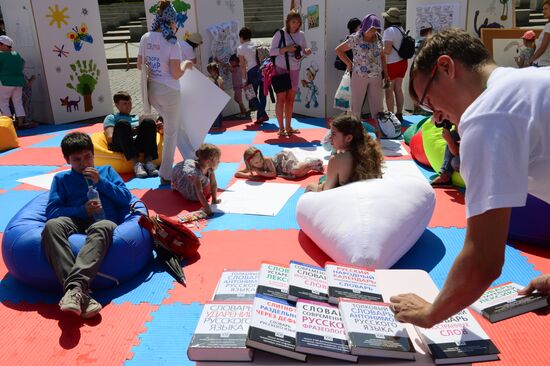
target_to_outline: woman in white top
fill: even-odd
[[[276,115],[279,126],[279,136],[286,136],[300,132],[291,127],[291,122],[295,95],[298,88],[300,67],[303,56],[308,56],[312,53],[308,46],[304,34],[300,29],[302,23],[301,14],[293,10],[287,15],[284,30],[284,39],[286,46],[280,46],[281,36],[280,32],[275,33],[272,42],[270,52],[271,56],[275,56],[275,67],[277,75],[289,73],[292,86],[290,90],[281,93],[277,93],[276,104]],[[285,54],[288,57],[289,65],[287,65]]]
[[[536,44],[536,48],[535,52],[531,58],[527,63],[537,67],[550,66],[550,22],[545,25],[544,30],[540,34],[535,43]],[[550,20],[550,0],[545,0],[543,4],[543,14],[546,19]]]
[[[176,144],[184,158],[194,157],[194,154],[184,130],[181,130],[180,101],[180,85],[178,80],[186,70],[192,68],[192,61],[181,62],[181,48],[175,36],[176,28],[176,13],[169,0],[161,0],[156,16],[151,27],[151,31],[143,35],[138,53],[137,62],[138,69],[147,72],[147,83],[141,87],[146,87],[147,95],[143,98],[145,114],[150,112],[149,104],[153,106],[164,118],[164,140],[161,166],[159,172],[161,179],[161,184],[169,184],[171,178],[173,162]]]
[[[402,88],[403,80],[408,68],[408,64],[407,60],[400,57],[397,51],[401,46],[405,32],[402,27],[401,16],[401,11],[397,8],[390,8],[387,12],[383,12],[382,15],[384,18],[384,30],[382,38],[384,45],[384,53],[387,59],[387,69],[388,73],[387,77],[390,81],[390,87],[386,89],[386,102],[388,111],[395,112],[399,120],[402,121],[402,117],[404,101],[404,96]],[[394,105],[396,108],[394,111]]]

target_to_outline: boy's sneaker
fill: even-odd
[[[144,168],[146,171],[149,177],[157,177],[159,176],[159,172],[156,166],[152,161],[149,161],[144,164]]]
[[[86,319],[91,318],[98,314],[102,309],[102,305],[88,295],[84,295],[84,297],[82,302],[82,306],[83,312],[82,310],[81,316]]]
[[[134,165],[134,172],[136,177],[139,178],[144,178],[148,177],[148,174],[143,165],[141,162],[139,162]]]
[[[64,312],[69,312],[73,313],[77,315],[81,315],[81,305],[83,297],[82,289],[76,286],[66,291],[59,303],[60,310]]]

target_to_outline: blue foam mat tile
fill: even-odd
[[[140,343],[132,348],[133,358],[125,362],[125,366],[137,366],[162,365],[167,366],[176,365],[180,366],[195,365],[195,362],[189,360],[187,356],[187,346],[191,339],[199,318],[202,311],[203,305],[196,303],[186,305],[179,303],[165,305],[161,305],[156,312],[151,313],[152,320],[145,324],[147,330],[139,336]]]
[[[216,213],[213,217],[209,219],[207,224],[203,232],[211,231],[236,230],[256,230],[299,229],[296,219],[296,207],[298,199],[306,191],[301,187],[286,203],[281,210],[276,216],[245,215],[241,214],[222,214]]]
[[[38,195],[43,193],[43,191],[18,191],[10,190],[5,193],[0,195],[0,232],[4,232],[7,225],[13,216],[24,206],[30,201]]]
[[[8,273],[0,282],[0,302],[9,301],[15,304],[23,302],[34,304],[38,303],[51,304],[55,304],[60,300],[61,292],[47,292],[33,288],[20,282]]]
[[[18,131],[18,136],[32,136],[46,134],[51,134],[60,132],[64,132],[63,135],[69,131],[72,130],[83,127],[90,126],[90,123],[70,123],[68,124],[54,125],[40,124],[35,128],[27,130],[22,130]]]
[[[125,182],[126,186],[129,190],[138,189],[142,190],[143,189],[159,189],[165,188],[165,186],[161,186],[160,183],[160,178],[158,177],[140,178],[133,177],[133,178]]]
[[[58,167],[56,166],[0,166],[0,188],[7,190],[14,188],[22,183],[16,181],[20,179],[34,176],[48,173],[52,171]]]
[[[466,229],[452,228],[438,228],[427,229],[416,243],[392,268],[397,269],[422,269],[428,272],[438,287],[442,288],[453,263],[456,257],[462,249],[466,234]],[[507,244],[505,252],[505,263],[503,267],[501,275],[492,285],[496,285],[511,281],[523,285],[527,285],[531,279],[541,274],[540,272],[534,269],[534,265],[528,262],[527,258],[522,255],[522,252]]]
[[[419,164],[415,161],[415,163],[418,168],[421,172],[424,177],[426,177],[427,180],[430,181],[437,176],[437,173],[431,169],[428,169],[428,168],[424,166]]]
[[[327,128],[327,121],[323,118],[317,118],[300,117],[296,118],[292,118],[291,124],[293,128],[298,129],[306,129]],[[264,131],[271,131],[279,129],[277,119],[275,118],[270,118],[269,121],[262,123],[260,129]]]
[[[51,135],[51,137],[45,140],[30,146],[30,147],[37,148],[43,148],[60,147],[62,139],[64,138],[65,134],[66,133],[55,133]]]
[[[236,145],[234,144],[243,145],[251,145],[256,137],[257,131],[225,131],[223,132],[219,132],[209,133],[206,137],[204,143],[210,143],[216,145]]]
[[[412,125],[418,123],[423,120],[429,117],[430,116],[418,115],[403,115],[403,119],[404,119],[403,125],[407,126]]]
[[[239,167],[241,163],[219,163],[218,167],[215,172],[216,179],[218,188],[223,189],[227,188],[233,178],[235,173]]]

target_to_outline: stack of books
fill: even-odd
[[[259,350],[306,362],[308,354],[355,362],[362,356],[400,360],[415,360],[416,352],[409,332],[413,332],[417,343],[421,339],[429,350],[435,364],[454,364],[498,360],[499,351],[472,315],[468,309],[429,329],[407,326],[397,321],[388,304],[383,301],[375,269],[344,265],[328,262],[324,268],[291,260],[288,266],[264,261],[258,271],[244,270],[227,270],[222,273],[211,302],[206,304],[188,349],[188,357],[194,361],[252,361],[254,350]],[[547,298],[537,294],[526,297],[517,297],[518,284],[506,284],[497,288],[489,289],[473,308],[482,313],[488,309],[516,308],[502,316],[507,317],[547,305]],[[530,298],[521,305],[515,301]]]

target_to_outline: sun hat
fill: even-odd
[[[382,15],[388,22],[393,23],[401,23],[401,12],[398,8],[392,7],[387,10],[387,11],[382,13]]]
[[[200,45],[204,42],[200,33],[192,33],[187,36],[186,40],[198,45]]]
[[[11,38],[6,35],[2,35],[1,37],[0,35],[0,43],[1,43],[7,46],[12,47],[14,42]]]
[[[534,31],[530,30],[524,33],[521,38],[525,40],[531,41],[535,39],[536,37],[536,35]]]

